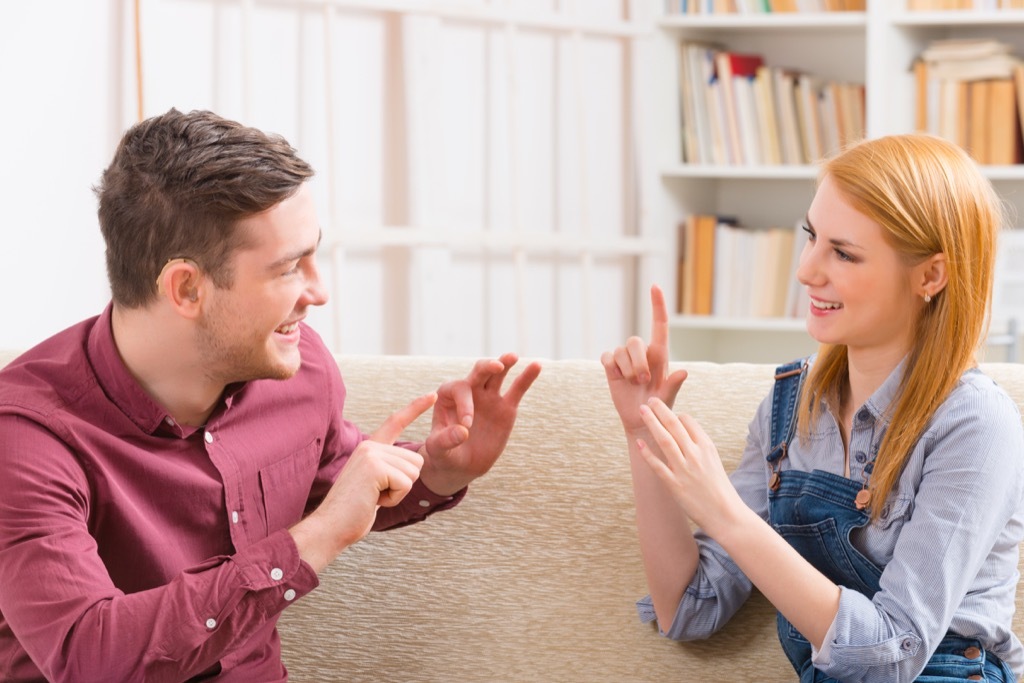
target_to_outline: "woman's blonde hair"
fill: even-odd
[[[997,234],[1003,219],[1002,206],[991,185],[974,162],[960,147],[939,138],[921,134],[882,137],[857,143],[824,163],[818,179],[829,177],[850,206],[881,225],[888,241],[910,266],[940,252],[946,256],[948,283],[923,309],[916,322],[913,346],[908,352],[901,389],[890,409],[890,425],[884,436],[870,478],[872,519],[877,519],[908,458],[932,416],[958,382],[963,372],[976,364],[976,354],[986,334],[992,289]],[[837,410],[848,383],[848,359],[845,345],[822,345],[801,397],[800,432],[805,438],[822,411],[822,402]]]

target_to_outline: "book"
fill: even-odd
[[[921,53],[920,58],[928,62],[953,61],[968,61],[982,59],[994,56],[1007,55],[1012,52],[1012,45],[993,39],[955,38],[957,39],[940,39],[931,41]]]
[[[762,55],[723,51],[716,54],[715,61],[718,80],[722,85],[720,102],[723,108],[722,114],[726,125],[725,131],[728,137],[730,153],[729,163],[737,165],[748,163],[744,155],[744,143],[742,138],[733,82],[733,78],[753,78],[757,68],[763,64]]]
[[[725,221],[720,221],[716,224],[712,302],[712,315],[726,317],[734,315],[732,308],[732,288],[736,279],[733,275],[734,270],[738,264],[736,249],[737,227]]]
[[[734,96],[744,163],[748,165],[756,165],[764,163],[761,151],[761,130],[759,122],[759,116],[754,79],[757,77],[733,76]]]
[[[1015,90],[1017,98],[1017,108],[1019,121],[1020,133],[1024,139],[1024,65],[1020,65],[1014,68],[1014,76]]]
[[[1022,62],[1018,57],[1010,54],[997,54],[982,58],[966,60],[951,60],[929,61],[929,66],[935,76],[939,79],[968,81],[1012,77],[1013,69]]]
[[[1017,110],[1017,98],[1013,79],[997,79],[988,82],[988,143],[987,150],[988,164],[1009,165],[1021,162],[1019,117]]]
[[[988,144],[989,136],[989,119],[990,81],[978,81],[968,84],[969,110],[968,137],[966,149],[979,164],[991,164]]]
[[[779,114],[775,99],[775,93],[773,69],[767,66],[763,65],[758,67],[754,81],[754,87],[756,96],[758,120],[758,135],[760,142],[760,151],[762,162],[767,164],[778,165],[783,163],[780,136]]]
[[[695,101],[695,85],[691,76],[692,69],[690,65],[690,46],[684,42],[679,42],[678,87],[680,106],[680,138],[682,146],[681,159],[686,163],[701,163],[700,139],[697,127],[697,105]]]
[[[825,153],[822,135],[820,105],[819,101],[820,79],[802,72],[797,78],[796,89],[797,109],[798,113],[804,152],[804,163],[817,163]]]
[[[795,94],[797,74],[791,70],[777,68],[772,70],[775,98],[778,109],[780,146],[782,157],[782,164],[797,165],[804,163],[805,155],[803,148]]]
[[[687,281],[689,275],[686,256],[689,227],[689,219],[678,224],[677,235],[676,278],[676,312],[684,315],[687,311],[687,300],[689,285]]]
[[[711,107],[709,100],[709,85],[715,77],[713,61],[713,54],[722,49],[714,43],[689,42],[684,44],[686,54],[685,63],[688,71],[687,76],[691,90],[693,123],[696,140],[693,157],[686,160],[692,163],[703,163],[707,164],[722,163],[724,152],[719,141],[716,151],[716,136],[720,134],[713,129],[713,124],[718,124],[712,120]]]
[[[710,315],[712,311],[713,294],[715,230],[718,223],[718,217],[714,215],[701,214],[696,216],[695,227],[695,254],[692,262],[694,271],[693,276],[694,289],[692,313],[696,315]]]
[[[807,234],[804,230],[805,218],[797,221],[792,229],[794,236],[791,253],[790,272],[788,279],[789,285],[786,300],[785,317],[805,318],[810,304],[807,289],[798,280],[796,275],[803,249],[807,242]]]
[[[799,255],[794,256],[794,242],[796,235],[793,228],[783,227],[773,227],[774,240],[777,244],[776,251],[778,256],[775,267],[774,297],[772,303],[770,317],[782,317],[786,315],[786,305],[790,280],[795,278],[796,263],[794,261]]]

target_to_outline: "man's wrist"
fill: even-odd
[[[424,458],[424,465],[420,473],[420,481],[433,494],[440,497],[449,497],[465,488],[472,481],[463,474],[448,468],[443,468],[433,465],[429,454],[424,443],[419,452]]]

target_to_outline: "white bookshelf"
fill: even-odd
[[[908,12],[899,0],[869,0],[866,12],[763,15],[664,15],[657,21],[651,54],[650,109],[647,114],[654,132],[646,147],[648,163],[656,170],[648,200],[648,219],[662,227],[645,232],[662,235],[674,245],[677,225],[693,212],[737,216],[743,225],[755,229],[778,225],[791,226],[803,215],[812,197],[816,168],[812,166],[728,166],[682,164],[678,78],[678,45],[681,40],[698,40],[718,43],[733,51],[762,54],[767,65],[793,67],[830,80],[865,83],[866,93],[866,134],[870,137],[913,131],[915,82],[911,68],[914,59],[932,40],[948,38],[992,37],[1014,45],[1016,54],[1024,56],[1024,10],[986,11]],[[806,333],[803,320],[732,318],[675,315],[670,318],[673,360],[780,362],[814,350],[815,344]],[[1016,217],[1016,225],[1024,225],[1024,165],[985,167],[985,172]],[[1008,318],[996,310],[993,319],[991,360],[1003,360],[1008,343],[1021,340],[1005,335]],[[657,271],[668,296],[670,310],[675,310],[675,249],[665,251],[665,262]],[[1024,263],[1009,268],[1024,270]],[[660,10],[664,2],[652,0]]]

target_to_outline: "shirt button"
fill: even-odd
[[[907,638],[902,641],[900,645],[901,649],[905,651],[911,651],[913,648],[913,643],[911,639]]]
[[[237,511],[232,511],[231,516],[232,523],[237,524],[239,520],[239,515]]]
[[[867,454],[862,451],[858,451],[855,455],[855,459],[858,463],[862,464],[867,461]]]
[[[431,506],[431,503],[427,500],[419,500],[419,505],[424,508],[427,508]]]
[[[174,419],[169,416],[164,417],[164,421],[167,425],[172,426],[176,425]]]
[[[865,408],[860,410],[857,415],[858,421],[865,422],[869,420],[871,416],[870,411]]]
[[[283,577],[283,571],[279,568],[273,568],[270,573],[270,577],[275,581],[280,581]]]
[[[217,621],[213,618],[208,618],[205,623],[206,628],[209,630],[213,630],[217,625]]]
[[[295,590],[291,589],[287,589],[283,595],[284,599],[289,602],[295,599],[296,595]]]
[[[207,431],[204,435],[204,439],[208,444],[212,444],[214,440],[213,434]]]

